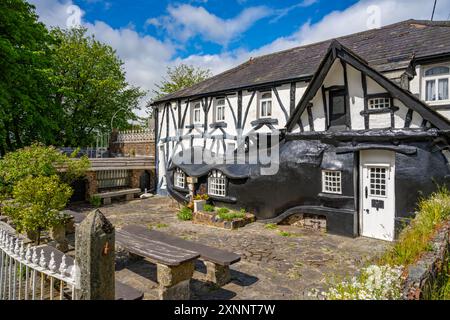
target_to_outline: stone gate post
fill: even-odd
[[[76,264],[79,269],[79,289],[77,287],[76,298],[80,300],[115,300],[115,231],[114,227],[99,210],[95,210],[86,217],[76,229],[76,254],[75,258]]]

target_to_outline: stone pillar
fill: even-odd
[[[135,170],[131,170],[130,182],[131,186],[129,187],[134,188],[140,188],[140,178],[144,171],[143,169],[133,169]]]
[[[190,300],[190,280],[193,275],[195,265],[195,261],[189,261],[181,264],[177,266],[168,266],[160,264],[157,264],[157,278],[159,285],[159,300]]]
[[[54,245],[57,249],[63,252],[67,252],[69,247],[68,246],[68,242],[66,238],[66,225],[62,224],[63,225],[53,226],[50,232],[50,238],[55,242]]]
[[[198,178],[196,177],[187,177],[187,181],[189,192],[190,199],[192,202],[194,197],[195,191],[195,185],[198,181]]]
[[[79,269],[79,274],[77,280],[76,298],[80,300],[115,300],[115,231],[114,227],[99,210],[95,210],[88,215],[80,224],[76,230],[76,247],[75,258],[76,264]]]
[[[222,266],[209,261],[204,261],[205,264],[207,269],[207,281],[215,284],[220,287],[226,284],[231,281],[230,269],[229,266]]]
[[[98,186],[97,175],[95,171],[89,171],[87,172],[86,173],[86,178],[87,182],[86,191],[86,199],[89,200],[90,200],[93,195],[98,193]]]

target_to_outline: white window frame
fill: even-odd
[[[179,168],[177,168],[174,173],[174,186],[181,189],[186,189],[186,174]]]
[[[192,116],[193,124],[201,124],[201,112],[202,108],[201,107],[201,103],[199,102],[197,102],[193,104],[192,112]],[[198,114],[198,118],[197,120],[197,116]]]
[[[423,68],[422,82],[422,86],[423,100],[429,104],[433,105],[446,104],[450,101],[450,71],[446,74],[433,75],[427,76],[426,72],[434,68],[441,67],[450,68],[450,66],[446,65],[434,65],[432,66],[427,66]],[[447,99],[443,99],[439,100],[438,98],[439,90],[439,80],[447,80],[447,84],[448,90],[447,95]],[[427,100],[427,82],[434,81],[435,83],[435,100]]]
[[[322,193],[338,194],[342,194],[342,172],[337,170],[322,170]]]
[[[384,109],[391,108],[391,98],[387,97],[376,97],[368,99],[368,109],[371,110],[380,110]]]
[[[262,92],[260,93],[259,106],[259,118],[271,118],[273,113],[273,109],[272,92]],[[270,98],[268,97],[264,97],[264,96],[270,94]]]
[[[227,195],[227,178],[221,171],[217,170],[214,170],[209,173],[208,180],[208,195],[218,197],[226,197]]]
[[[215,120],[215,122],[224,122],[225,120],[225,99],[221,98],[216,101]]]

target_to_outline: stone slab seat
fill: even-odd
[[[125,230],[116,230],[116,248],[121,247],[132,254],[145,258],[152,263],[156,264],[157,268],[157,279],[159,286],[159,299],[164,300],[190,300],[190,281],[193,275],[195,260],[201,257],[199,253],[181,248],[159,241],[146,238],[139,234],[132,233]]]
[[[121,282],[116,280],[115,283],[115,300],[143,300],[144,293],[132,287]],[[39,254],[43,249],[45,256],[49,257],[53,251],[54,255],[55,265],[59,266],[62,260],[64,253],[50,246],[46,245],[37,246]],[[74,264],[74,259],[70,256],[66,256],[66,263],[69,270]]]
[[[134,235],[138,235],[139,237],[148,241],[157,241],[180,248],[197,252],[200,254],[200,258],[204,261],[207,268],[207,280],[221,286],[229,282],[231,279],[229,267],[232,264],[239,262],[241,258],[238,254],[224,250],[212,247],[199,243],[172,236],[162,232],[151,230],[139,225],[129,225],[123,227],[122,230]]]
[[[103,199],[103,203],[106,205],[111,203],[111,199],[116,197],[125,196],[126,196],[126,200],[129,201],[134,199],[134,195],[137,194],[141,193],[141,189],[139,188],[134,188],[130,189],[126,189],[114,191],[98,193],[92,196],[97,197]]]

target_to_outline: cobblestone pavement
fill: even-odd
[[[311,231],[291,226],[279,226],[274,230],[266,229],[264,224],[256,222],[238,230],[230,231],[208,226],[179,221],[176,217],[177,205],[170,198],[155,196],[154,198],[104,206],[100,209],[117,228],[130,224],[141,224],[183,238],[200,242],[215,247],[233,251],[241,255],[242,260],[232,266],[232,282],[219,289],[202,281],[206,268],[198,261],[192,284],[192,299],[310,299],[307,293],[314,289],[322,290],[333,277],[341,277],[355,274],[359,269],[385,250],[389,244],[387,242],[364,238],[354,239],[332,235],[317,231]],[[119,280],[145,292],[145,299],[153,299],[157,298],[155,266],[143,260],[132,262],[115,273]],[[93,209],[77,207],[76,211],[88,211]],[[282,236],[279,231],[285,231],[287,236]]]

